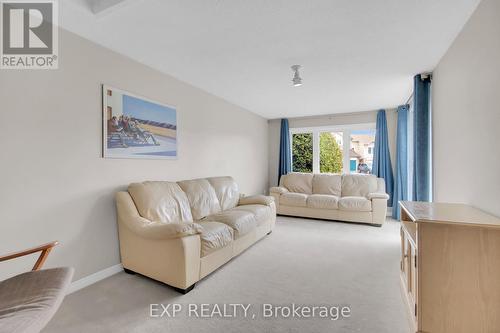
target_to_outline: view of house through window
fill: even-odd
[[[291,134],[292,144],[292,171],[296,172],[335,173],[357,173],[372,174],[374,146],[375,142],[375,124],[367,124],[365,125],[352,125],[339,128],[327,128],[293,129]]]
[[[357,130],[351,131],[350,138],[350,173],[357,173],[372,174],[373,156],[375,140],[375,129],[369,129],[365,130]]]

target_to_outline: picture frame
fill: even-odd
[[[109,85],[102,84],[102,157],[107,158],[138,159],[178,159],[177,107],[152,100]]]

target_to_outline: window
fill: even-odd
[[[320,141],[319,145],[320,161],[320,173],[342,173],[343,169],[343,150],[342,152],[343,144],[343,132],[320,132],[319,137]]]
[[[292,171],[296,172],[333,173],[371,173],[373,158],[373,150],[375,139],[375,124],[352,125],[348,125],[339,127],[331,127],[295,128],[290,130],[292,142]]]
[[[297,172],[313,172],[313,137],[312,133],[298,133],[292,135],[292,171]]]

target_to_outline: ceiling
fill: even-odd
[[[59,2],[62,26],[75,33],[265,117],[270,118],[304,116],[363,111],[394,107],[405,102],[411,93],[412,79],[414,74],[433,70],[481,0],[271,0],[66,0]],[[303,86],[293,87],[291,81],[293,73],[289,67],[294,64],[302,64]]]

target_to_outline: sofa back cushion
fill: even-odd
[[[314,174],[312,182],[312,194],[319,194],[332,195],[340,197],[342,188],[342,176],[337,174],[323,174]]]
[[[237,184],[232,177],[227,176],[225,177],[212,177],[207,179],[214,189],[220,204],[222,211],[227,210],[233,208],[237,206],[239,201],[239,189]]]
[[[349,196],[357,196],[366,197],[369,193],[376,192],[377,188],[377,177],[373,175],[353,174],[348,175],[342,175],[342,184],[341,195],[342,197]]]
[[[312,186],[313,174],[309,173],[297,173],[293,172],[295,173],[290,173],[281,177],[280,181],[280,185],[286,188],[291,192],[301,193],[308,194],[312,194]]]
[[[157,181],[148,181],[141,183],[133,183],[128,186],[128,191],[134,202],[140,215],[148,220],[153,221],[167,223],[192,222],[193,220],[189,203],[187,196],[177,184],[173,182]]]
[[[176,182],[186,194],[191,208],[192,217],[196,220],[200,220],[209,215],[217,213],[221,211],[221,206],[214,189],[207,179],[195,179],[191,180],[187,180]]]

